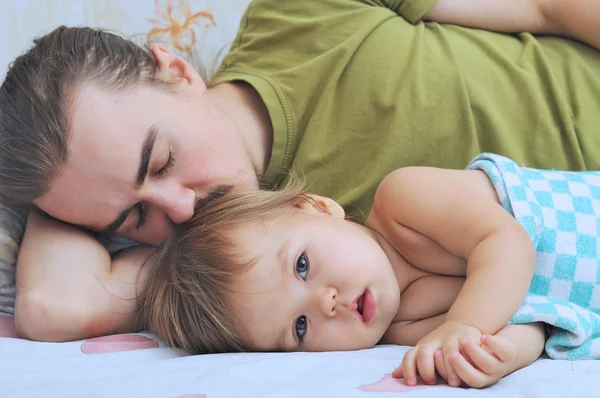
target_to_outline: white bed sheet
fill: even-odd
[[[378,382],[399,363],[408,347],[382,346],[355,352],[305,353],[260,353],[190,356],[161,344],[154,348],[109,353],[87,354],[82,351],[82,342],[58,343],[39,343],[3,337],[0,341],[0,397],[170,397],[200,397],[203,393],[207,398],[230,397],[370,397],[381,398],[393,396],[430,398],[435,397],[489,397],[493,398],[600,397],[600,361],[557,361],[542,359],[528,367],[507,377],[494,386],[484,390],[454,389],[441,385],[408,390],[399,381],[395,385],[396,392],[375,392],[361,391],[358,387]]]

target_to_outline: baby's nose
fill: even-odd
[[[335,316],[336,310],[337,299],[338,293],[336,289],[331,287],[326,287],[328,288],[323,288],[319,290],[318,297],[319,304],[320,309],[325,315],[330,317]]]

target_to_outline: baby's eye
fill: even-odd
[[[309,262],[307,257],[303,252],[298,258],[296,262],[296,273],[304,280],[306,280],[307,275],[309,268]]]
[[[295,323],[295,332],[300,342],[302,342],[305,336],[307,329],[307,321],[306,316],[302,315],[303,316],[298,317]]]

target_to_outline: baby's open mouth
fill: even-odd
[[[376,306],[375,300],[371,291],[367,288],[362,294],[353,301],[349,308],[357,318],[361,319],[365,323],[369,323],[371,319],[375,316]]]
[[[363,306],[364,302],[365,294],[364,292],[359,298],[357,302],[357,310],[361,315],[362,317],[363,313]]]

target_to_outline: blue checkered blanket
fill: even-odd
[[[526,230],[536,246],[536,268],[526,299],[508,323],[515,324],[543,322],[550,326],[549,338],[545,347],[546,353],[553,359],[600,359],[600,230],[600,172],[571,172],[538,170],[518,166],[514,161],[498,155],[482,154],[469,163],[468,169],[483,170],[488,175],[496,190],[502,206],[515,217]]]

